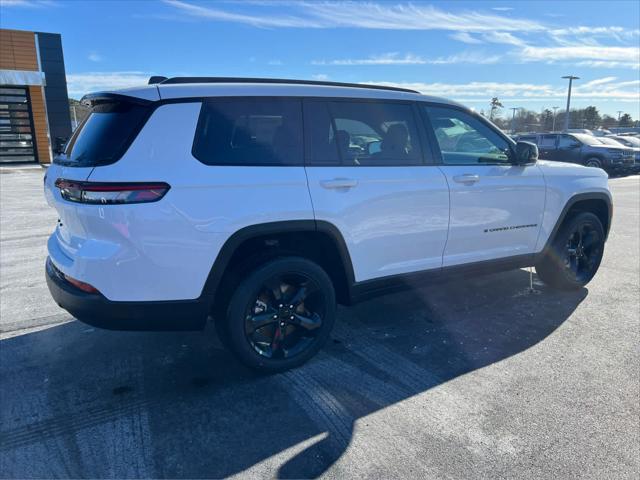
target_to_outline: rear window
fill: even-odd
[[[116,162],[124,153],[145,121],[150,110],[147,106],[126,102],[119,102],[115,103],[106,103],[95,105],[85,121],[74,133],[63,155],[56,158],[56,162],[61,164],[81,167],[105,165]]]
[[[221,98],[207,101],[203,104],[193,148],[193,156],[207,165],[237,165],[241,166],[252,165],[303,165],[302,116],[301,100],[286,98],[257,98],[227,99]]]

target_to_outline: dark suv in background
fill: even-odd
[[[598,138],[590,135],[577,133],[540,133],[519,135],[517,140],[531,142],[537,144],[539,151],[539,158],[549,160],[581,164],[587,166],[601,168],[609,172],[621,173],[631,170],[634,165],[634,150],[621,144],[615,145],[606,144]]]

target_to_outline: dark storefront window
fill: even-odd
[[[28,92],[25,87],[0,87],[0,163],[36,161],[35,139],[30,101]]]

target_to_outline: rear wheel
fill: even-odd
[[[253,271],[237,287],[230,300],[225,321],[228,345],[241,362],[252,368],[269,372],[283,371],[300,365],[317,353],[328,339],[335,320],[336,301],[332,282],[324,270],[312,261],[297,257],[286,257],[272,260]]]
[[[585,164],[586,166],[594,168],[602,168],[602,163],[600,159],[593,157],[587,160]]]
[[[591,280],[599,268],[604,250],[605,236],[603,226],[596,215],[586,212],[582,212],[572,217],[560,228],[549,249],[542,260],[536,267],[536,271],[541,279],[550,286],[560,289],[568,290],[581,288]]]

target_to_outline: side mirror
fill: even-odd
[[[528,165],[535,164],[538,159],[538,149],[537,145],[529,142],[523,141],[517,141],[515,148],[515,155],[514,164],[519,165]]]
[[[381,146],[382,142],[380,141],[372,141],[374,142],[370,142],[367,146],[368,154],[370,155],[381,152]]]

